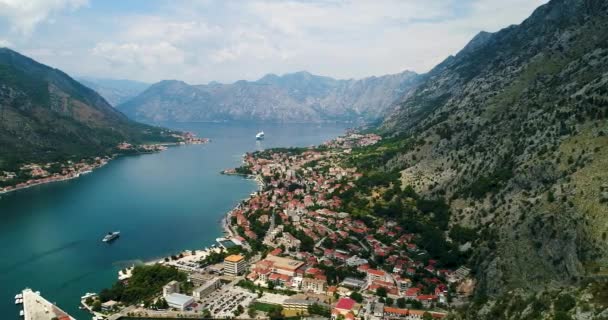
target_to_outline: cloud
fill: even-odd
[[[142,68],[149,69],[161,65],[181,65],[185,60],[185,55],[181,50],[170,43],[164,41],[153,44],[125,43],[102,42],[97,44],[91,51],[93,55],[101,57],[111,64],[117,67],[128,66],[131,68]]]
[[[0,0],[0,18],[6,18],[14,31],[23,34],[30,34],[36,26],[38,24],[48,19],[54,13],[64,10],[73,10],[78,8],[87,4],[89,0]]]
[[[91,0],[90,5],[83,7],[84,0],[41,0],[31,2],[45,8],[42,21],[56,20],[55,24],[46,24],[44,28],[32,29],[30,38],[2,31],[0,20],[0,38],[17,45],[19,50],[33,53],[33,57],[74,74],[118,78],[129,78],[151,82],[163,79],[180,79],[193,83],[205,83],[211,81],[231,82],[241,79],[256,79],[267,73],[285,73],[301,70],[341,78],[356,78],[412,70],[424,73],[451,54],[458,52],[474,35],[483,30],[492,32],[522,21],[547,0],[381,0],[369,1],[347,0],[290,0],[286,1],[266,0],[230,1],[213,0],[149,1],[124,8],[118,3],[110,5],[104,0]],[[59,15],[53,13],[80,7],[73,15]],[[0,7],[11,1],[15,7],[26,0],[0,0]],[[20,15],[0,10],[0,17]],[[29,24],[25,23],[19,30],[27,30]],[[71,56],[56,54],[69,51]]]
[[[14,45],[9,41],[4,39],[0,39],[0,47],[11,47]]]

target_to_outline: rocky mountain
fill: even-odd
[[[232,120],[286,122],[355,121],[368,121],[380,119],[397,99],[404,95],[417,84],[418,75],[408,71],[398,74],[367,78],[359,80],[337,80],[327,77],[313,75],[307,72],[299,72],[280,76],[269,74],[256,81],[238,81],[232,84],[213,83],[206,85],[190,85],[180,81],[162,81],[153,85],[140,95],[117,107],[133,119],[150,122],[171,121],[228,121]]]
[[[473,228],[479,237],[473,244],[475,252],[472,264],[478,282],[477,297],[497,297],[513,289],[534,292],[549,285],[576,286],[608,275],[608,132],[608,2],[601,0],[553,0],[539,8],[522,24],[508,27],[496,33],[480,33],[458,54],[450,57],[427,74],[382,124],[381,129],[387,136],[409,140],[413,143],[386,156],[385,170],[400,170],[402,182],[422,194],[448,198],[452,212],[450,224]],[[524,314],[525,304],[521,302],[516,310],[502,303],[502,309],[492,310],[492,305],[477,309],[466,317],[472,319],[553,319],[550,304],[548,314],[529,317]]]
[[[170,138],[163,129],[134,122],[115,109],[94,91],[86,87],[59,70],[46,66],[7,48],[0,48],[0,170],[13,168],[22,163],[30,161],[49,161],[73,159],[81,159],[82,157],[104,155],[122,141],[140,142],[149,141],[164,141]]]
[[[125,102],[145,91],[151,84],[131,80],[109,79],[85,77],[78,77],[76,80],[88,87],[94,90],[107,100],[112,106],[116,106]]]

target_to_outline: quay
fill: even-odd
[[[28,288],[22,291],[23,299],[24,320],[31,320],[76,320],[58,307],[42,297],[40,294]]]

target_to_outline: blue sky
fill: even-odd
[[[307,1],[243,0],[0,0],[0,46],[7,46],[42,62],[61,69],[72,75],[136,80],[154,82],[164,79],[177,79],[196,84],[213,81],[232,82],[241,79],[257,79],[268,73],[280,74],[302,70],[338,78],[356,78],[408,71],[425,72],[464,46],[479,31],[496,31],[511,24],[519,24],[546,0],[311,0]]]

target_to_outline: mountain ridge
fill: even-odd
[[[168,130],[137,123],[129,119],[93,90],[81,84],[62,71],[45,65],[7,48],[0,48],[0,151],[0,168],[13,169],[26,162],[37,161],[61,161],[69,159],[78,160],[85,157],[91,157],[109,154],[119,142],[126,141],[137,143],[149,141],[163,141],[174,140],[168,134]]]
[[[608,156],[608,120],[606,87],[608,79],[608,2],[596,0],[553,0],[539,8],[520,25],[510,26],[495,33],[477,36],[457,54],[448,58],[428,73],[422,81],[381,125],[380,129],[388,136],[407,137],[421,142],[421,146],[413,150],[403,150],[386,162],[386,167],[400,172],[402,182],[423,194],[448,197],[454,213],[451,224],[472,227],[480,234],[474,263],[479,285],[478,295],[498,296],[516,287],[534,291],[544,284],[577,285],[583,279],[599,278],[608,268],[608,250],[602,245],[608,232],[608,209],[601,193],[608,180],[604,167]],[[477,313],[474,318],[485,319]]]
[[[337,80],[329,77],[314,75],[306,71],[301,71],[282,75],[267,74],[255,81],[240,80],[230,84],[211,83],[206,85],[191,85],[179,80],[164,80],[152,85],[140,95],[117,107],[132,118],[149,122],[177,121],[246,121],[291,122],[356,121],[377,120],[406,92],[415,86],[419,75],[409,71],[378,77],[370,77],[357,80]]]
[[[143,82],[121,79],[93,78],[95,77],[77,77],[76,80],[95,91],[107,100],[112,106],[116,106],[127,101],[141,93],[151,85]]]

